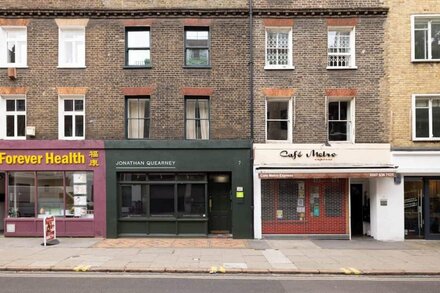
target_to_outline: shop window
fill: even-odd
[[[413,140],[440,140],[440,95],[415,95],[413,98],[413,114],[414,112],[413,121]]]
[[[126,103],[127,111],[127,122],[126,120],[127,138],[130,139],[145,139],[149,138],[150,120],[150,102],[149,98],[143,97],[137,98],[128,98]]]
[[[145,27],[130,27],[126,29],[126,66],[133,67],[147,67],[151,66],[150,49],[150,32],[149,28]]]
[[[192,184],[188,183],[186,184],[178,184],[177,189],[178,195],[178,214],[184,216],[203,216],[205,212],[205,199],[206,189],[205,191],[206,184]]]
[[[59,30],[59,68],[78,68],[85,67],[85,27],[60,27]]]
[[[209,98],[186,98],[186,139],[200,139],[202,140],[209,139],[209,125],[210,121],[209,114]]]
[[[344,193],[340,183],[338,182],[333,182],[325,185],[324,191],[325,211],[326,217],[342,217],[343,215],[344,197]]]
[[[24,96],[5,96],[1,99],[0,110],[5,120],[3,123],[4,127],[2,130],[6,139],[26,139],[25,131],[26,127],[26,100]]]
[[[332,101],[328,103],[328,137],[329,141],[344,141],[349,142],[353,141],[353,126],[352,101]]]
[[[0,67],[27,67],[27,27],[0,27]]]
[[[149,185],[132,184],[134,185],[125,185],[121,186],[121,202],[120,217],[146,217],[146,209],[147,205],[146,203]]]
[[[174,189],[174,185],[168,184],[164,184],[160,185],[152,184],[150,187],[150,215],[155,216],[173,216],[175,212],[174,211],[174,204],[175,200]]]
[[[286,99],[282,100],[274,99],[266,99],[266,140],[270,142],[280,141],[281,142],[291,142],[291,132],[292,125],[291,112],[291,101]]]
[[[432,16],[425,16],[419,15],[417,16],[412,16],[412,61],[440,61],[440,15]]]
[[[186,27],[185,30],[185,66],[194,67],[208,67],[210,64],[210,35],[208,27]]]
[[[59,103],[59,139],[85,139],[85,100],[84,96],[72,96],[68,95],[66,96],[60,96]]]
[[[31,172],[12,172],[8,174],[8,215],[11,217],[35,217],[35,173]]]
[[[35,210],[37,210],[38,217],[42,217],[51,215],[59,217],[70,217],[93,218],[94,211],[93,184],[93,172],[12,172],[8,174],[9,215],[12,217],[35,217]],[[35,195],[38,191],[38,196]]]

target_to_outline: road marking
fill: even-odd
[[[363,273],[361,271],[356,269],[357,268],[348,267],[350,268],[341,268],[341,271],[348,275],[354,274],[355,275],[359,275]]]
[[[87,272],[90,268],[92,266],[88,265],[80,265],[76,267],[73,270],[76,272]]]

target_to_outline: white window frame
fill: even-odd
[[[355,143],[355,98],[353,97],[326,97],[326,121],[327,137],[327,141],[333,144],[340,144]],[[330,124],[329,115],[329,103],[332,102],[349,102],[349,109],[350,113],[349,114],[350,120],[346,120],[350,125],[349,131],[347,136],[348,136],[346,141],[336,141],[330,140],[329,131],[329,122]]]
[[[327,69],[337,70],[350,69],[357,69],[356,62],[356,49],[355,42],[356,44],[355,37],[356,33],[355,32],[355,26],[328,26],[327,31]],[[350,54],[340,53],[329,53],[328,40],[329,36],[329,32],[335,32],[333,31],[340,32],[350,32]],[[329,67],[328,62],[330,55],[335,56],[351,55],[350,56],[350,65],[348,66],[330,66]]]
[[[413,94],[412,97],[412,115],[411,113],[412,119],[412,140],[415,141],[440,141],[440,137],[433,137],[432,126],[432,101],[430,98],[429,103],[429,137],[425,138],[416,137],[416,99],[419,98],[438,97],[440,100],[440,94]]]
[[[86,40],[85,36],[86,34],[85,27],[83,26],[62,26],[60,27],[59,28],[59,43],[58,64],[58,68],[86,68],[85,62],[86,52]],[[76,62],[74,63],[64,63],[65,51],[65,41],[63,37],[63,31],[67,31],[70,30],[77,30],[82,31],[82,35],[74,39],[75,42],[83,42],[84,46],[83,47],[83,52],[81,52],[80,56],[81,60],[76,60]]]
[[[265,142],[268,143],[290,143],[292,142],[293,122],[293,111],[292,106],[293,106],[291,97],[266,97],[265,102],[265,121],[264,119],[265,127]],[[288,102],[288,118],[287,129],[287,140],[269,140],[268,137],[267,126],[267,122],[268,116],[267,118],[268,101],[273,102]]]
[[[27,26],[2,26],[0,29],[0,68],[27,68]],[[20,42],[24,42],[25,44],[22,58],[23,62],[21,63],[7,63],[7,43],[9,39],[7,37],[7,31],[10,29],[20,29],[24,30],[24,35],[17,39],[12,39],[13,41]]]
[[[86,100],[84,95],[59,95],[58,118],[58,125],[59,139],[68,140],[84,140],[86,135]],[[83,136],[75,136],[75,131],[76,131],[75,127],[76,118],[72,120],[72,137],[66,137],[64,131],[64,117],[67,113],[73,116],[79,115],[83,115],[84,119],[83,126],[84,127],[83,132]],[[64,111],[64,100],[83,100],[83,111]]]
[[[293,62],[293,39],[292,34],[293,28],[291,27],[275,27],[271,26],[271,27],[267,26],[269,27],[265,27],[265,65],[264,69],[277,69],[275,70],[284,69],[294,69]],[[268,62],[267,49],[268,51],[268,32],[271,32],[269,31],[278,32],[288,32],[288,64],[286,65],[269,65]]]
[[[25,95],[2,95],[0,98],[0,113],[1,117],[0,121],[2,126],[0,130],[0,138],[7,140],[26,140],[27,113],[27,101]],[[8,100],[16,100],[21,99],[25,100],[25,111],[14,111],[8,112],[6,106]],[[25,114],[25,136],[17,136],[17,115],[22,115]],[[14,137],[7,136],[7,123],[6,115],[14,115]]]
[[[432,46],[431,42],[428,42],[428,59],[416,59],[415,56],[415,23],[416,19],[424,19],[431,20],[434,18],[440,20],[440,14],[426,14],[424,15],[411,15],[411,62],[440,62],[440,59],[432,59]],[[428,37],[431,38],[431,23],[429,20],[428,25]]]

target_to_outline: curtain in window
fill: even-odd
[[[201,134],[200,138],[203,139],[208,139],[209,137],[209,104],[208,100],[199,100],[200,121],[200,130]]]
[[[187,139],[196,139],[196,122],[195,118],[196,118],[195,114],[196,110],[196,101],[198,100],[187,100],[186,105],[187,125],[186,124]]]
[[[143,138],[145,123],[144,124],[145,112],[145,100],[137,100],[131,99],[133,100],[129,100],[129,120],[128,137],[131,138]]]

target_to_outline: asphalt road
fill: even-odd
[[[330,293],[354,292],[358,293],[365,292],[372,292],[376,293],[387,292],[411,293],[416,292],[440,292],[440,278],[420,277],[365,277],[361,276],[353,277],[325,276],[269,276],[263,275],[247,276],[203,275],[182,275],[162,274],[158,275],[132,274],[98,274],[78,273],[74,274],[46,273],[0,273],[0,293],[61,293],[103,292],[107,293],[156,292],[164,293],[189,292],[193,293],[222,292],[232,293],[257,292],[267,293],[274,292],[298,292],[305,293],[309,292]]]

